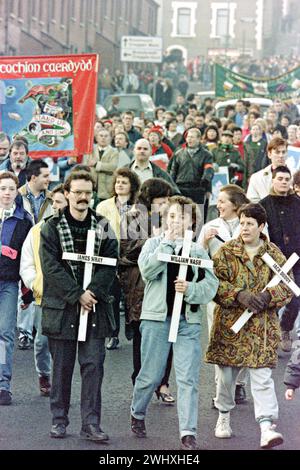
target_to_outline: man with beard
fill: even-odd
[[[28,164],[28,146],[24,140],[14,140],[9,150],[9,157],[1,163],[0,167],[0,171],[7,171],[11,172],[17,176],[19,183],[19,187],[24,185],[26,182],[26,168]]]

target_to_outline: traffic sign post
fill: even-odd
[[[123,36],[121,40],[121,62],[139,62],[158,63],[162,62],[162,37],[140,36]]]

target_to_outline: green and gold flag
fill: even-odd
[[[261,97],[273,99],[276,97],[284,100],[290,98],[297,90],[300,94],[300,66],[295,68],[288,72],[277,77],[269,79],[255,78],[235,73],[228,69],[216,63],[215,70],[215,85],[216,97],[223,98],[236,98],[257,97]]]

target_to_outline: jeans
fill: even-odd
[[[173,344],[174,367],[177,385],[177,406],[179,422],[179,429],[181,438],[186,435],[196,435],[197,431],[198,407],[198,397],[199,375],[201,357],[200,338],[200,325],[187,323],[183,316],[181,316],[178,333],[177,342]],[[153,393],[160,384],[165,372],[165,368],[172,343],[168,342],[169,331],[170,327],[170,317],[167,317],[166,321],[162,322],[146,320],[141,321],[140,331],[142,336],[141,351],[141,369],[136,379],[131,407],[131,412],[134,417],[141,420],[145,417],[147,407],[152,397]]]
[[[42,314],[42,309],[40,305],[34,304],[34,326],[36,329],[36,334],[34,342],[34,353],[35,367],[39,377],[44,376],[49,377],[51,374],[51,357],[48,344],[48,337],[42,334],[41,322]]]
[[[13,355],[16,321],[18,294],[18,282],[10,281],[0,281],[0,344],[2,353],[0,360],[0,390],[5,390],[10,391],[10,385],[12,374],[12,369]]]
[[[131,326],[134,332],[133,339],[133,367],[134,369],[131,378],[134,387],[136,378],[138,375],[141,368],[141,335],[139,327],[140,327],[140,321],[132,321]],[[159,390],[161,386],[165,385],[165,386],[169,387],[169,377],[171,372],[173,356],[173,351],[170,347],[170,352],[168,356],[167,363],[165,369],[165,373],[159,386],[158,389]]]

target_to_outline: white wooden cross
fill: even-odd
[[[95,237],[96,233],[94,230],[88,230],[88,233],[86,247],[86,254],[63,252],[62,259],[72,261],[79,261],[85,263],[83,285],[83,289],[86,290],[91,281],[92,276],[93,264],[102,264],[112,266],[116,266],[117,262],[117,258],[112,258],[96,256],[94,254]],[[83,306],[81,306],[80,315],[78,335],[78,340],[83,342],[86,340],[86,336],[88,316],[88,310],[85,310]]]
[[[158,254],[158,260],[170,263],[180,264],[178,279],[182,280],[186,280],[187,272],[189,265],[194,266],[201,268],[212,268],[214,263],[210,260],[197,258],[193,258],[189,257],[192,242],[193,232],[189,230],[186,230],[183,242],[182,254],[179,256],[169,254],[161,253]],[[176,342],[177,338],[178,330],[183,299],[184,294],[176,291],[174,302],[171,320],[169,336],[168,341],[174,343]]]
[[[283,281],[293,292],[297,297],[300,295],[300,289],[292,280],[287,274],[297,262],[299,260],[299,256],[294,252],[282,267],[277,264],[267,252],[261,257],[276,274],[263,290],[262,292],[266,291],[266,289],[278,285],[280,281]],[[254,313],[248,309],[246,309],[236,322],[232,325],[231,330],[237,334],[244,325],[251,317]]]

